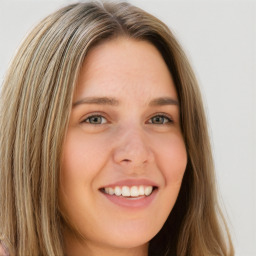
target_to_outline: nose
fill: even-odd
[[[114,160],[117,164],[129,167],[129,169],[139,168],[153,161],[154,157],[150,147],[149,142],[145,135],[143,130],[138,128],[137,129],[131,128],[126,128],[124,132],[120,134],[117,139],[117,143],[114,152]]]

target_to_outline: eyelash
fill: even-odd
[[[161,113],[157,113],[159,114],[156,114],[149,119],[152,121],[147,121],[147,123],[158,125],[165,125],[172,124],[174,122],[172,118],[169,115]],[[93,125],[99,125],[107,123],[107,119],[101,114],[92,114],[84,119],[81,123],[87,123]],[[93,118],[100,118],[106,120],[102,123],[92,123],[89,121]],[[162,123],[153,123],[152,120],[153,118],[157,118],[155,117],[159,118],[163,118],[164,120],[164,122]]]
[[[93,125],[97,125],[107,123],[107,120],[102,114],[93,114],[85,118],[82,122],[83,123],[87,123]],[[104,119],[106,120],[104,123],[92,123],[89,121],[87,121],[93,118],[101,118],[101,120]]]
[[[172,118],[168,115],[163,113],[158,113],[156,114],[149,119],[149,120],[153,120],[152,119],[157,117],[158,118],[162,118],[166,120],[162,123],[157,123],[157,124],[155,123],[155,125],[165,125],[172,124],[174,122]],[[154,123],[151,122],[151,124],[154,124]]]

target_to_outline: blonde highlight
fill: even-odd
[[[10,255],[64,255],[61,229],[64,218],[59,209],[58,188],[62,147],[72,106],[72,99],[80,69],[88,51],[94,46],[118,36],[124,36],[151,42],[161,53],[174,79],[180,103],[182,131],[188,154],[188,163],[180,193],[174,208],[161,231],[150,243],[149,255],[177,255],[181,256],[192,255],[217,255],[230,256],[234,255],[231,239],[224,219],[218,205],[212,155],[204,109],[196,79],[183,50],[166,25],[151,15],[127,3],[89,2],[69,5],[46,17],[28,36],[20,48],[10,67],[3,84],[1,96],[0,135],[0,202],[1,206],[0,213],[0,238],[9,250]],[[224,224],[223,232],[220,223]]]

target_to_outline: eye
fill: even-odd
[[[173,123],[172,119],[169,117],[165,115],[155,115],[157,116],[152,116],[154,117],[150,118],[149,123],[154,124],[160,125],[161,124],[166,124]]]
[[[107,123],[106,117],[105,119],[103,116],[99,115],[93,115],[91,116],[90,116],[83,120],[82,123],[87,123],[97,125],[99,124],[103,124]]]

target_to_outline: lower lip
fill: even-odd
[[[148,196],[143,196],[136,198],[131,198],[120,196],[111,195],[101,192],[108,200],[117,205],[121,207],[129,208],[132,209],[136,209],[145,208],[150,205],[156,196],[157,192],[157,189],[156,189]]]

